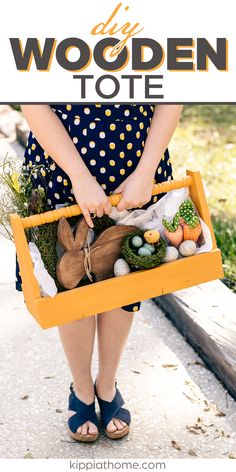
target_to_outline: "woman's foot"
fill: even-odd
[[[85,387],[81,387],[81,383],[78,387],[74,382],[73,385],[73,389],[77,398],[78,398],[82,401],[88,405],[94,402],[95,398],[93,382],[92,381],[91,385]],[[91,434],[95,434],[94,435],[98,433],[98,429],[96,425],[90,421],[88,421],[84,423],[84,424],[77,428],[77,432],[83,435]],[[76,413],[75,411],[69,410],[68,411],[68,419]]]
[[[95,383],[98,396],[103,400],[110,402],[112,401],[116,393],[115,382],[113,386],[110,386],[106,384],[97,377]],[[127,425],[127,423],[120,419],[113,417],[111,421],[108,424],[106,429],[109,432],[115,433],[117,430],[122,431]]]

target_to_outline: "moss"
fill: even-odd
[[[94,228],[96,231],[100,231],[116,224],[114,220],[107,215],[103,215],[102,217],[97,217],[93,219],[94,227]]]

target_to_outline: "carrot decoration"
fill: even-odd
[[[173,219],[172,223],[167,221],[164,217],[162,221],[164,228],[165,228],[164,233],[167,239],[168,239],[172,246],[176,247],[177,249],[183,240],[183,230],[181,225],[179,224],[180,214],[181,213],[177,212]]]
[[[191,200],[185,200],[180,206],[179,211],[180,217],[184,220],[183,229],[183,236],[184,240],[191,240],[197,242],[200,235],[202,231],[201,224],[199,218],[195,213],[194,206]]]

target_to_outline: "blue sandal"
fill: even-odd
[[[78,428],[82,425],[87,421],[91,421],[93,423],[99,428],[98,420],[95,409],[95,401],[88,405],[80,400],[76,395],[73,388],[73,381],[70,385],[71,392],[69,396],[69,400],[68,409],[77,412],[68,419],[68,427],[70,436],[75,439],[79,441],[86,442],[90,442],[95,441],[98,437],[98,432],[94,434],[88,433],[87,435],[83,435],[80,433],[76,432]]]
[[[122,437],[128,434],[130,430],[129,426],[131,421],[131,416],[129,410],[125,408],[120,408],[124,403],[123,398],[117,386],[117,381],[115,381],[116,393],[112,401],[110,402],[101,399],[98,395],[96,387],[96,380],[94,383],[95,394],[97,398],[99,404],[102,424],[105,432],[108,437],[112,439],[117,439]],[[128,424],[121,430],[117,430],[113,432],[107,431],[106,427],[113,417],[120,419]]]

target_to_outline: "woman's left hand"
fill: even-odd
[[[132,209],[141,207],[150,201],[152,195],[152,191],[154,182],[154,174],[152,173],[140,171],[137,167],[136,170],[130,175],[117,187],[113,193],[121,193],[121,199],[117,207],[117,211],[122,211],[126,209]]]

